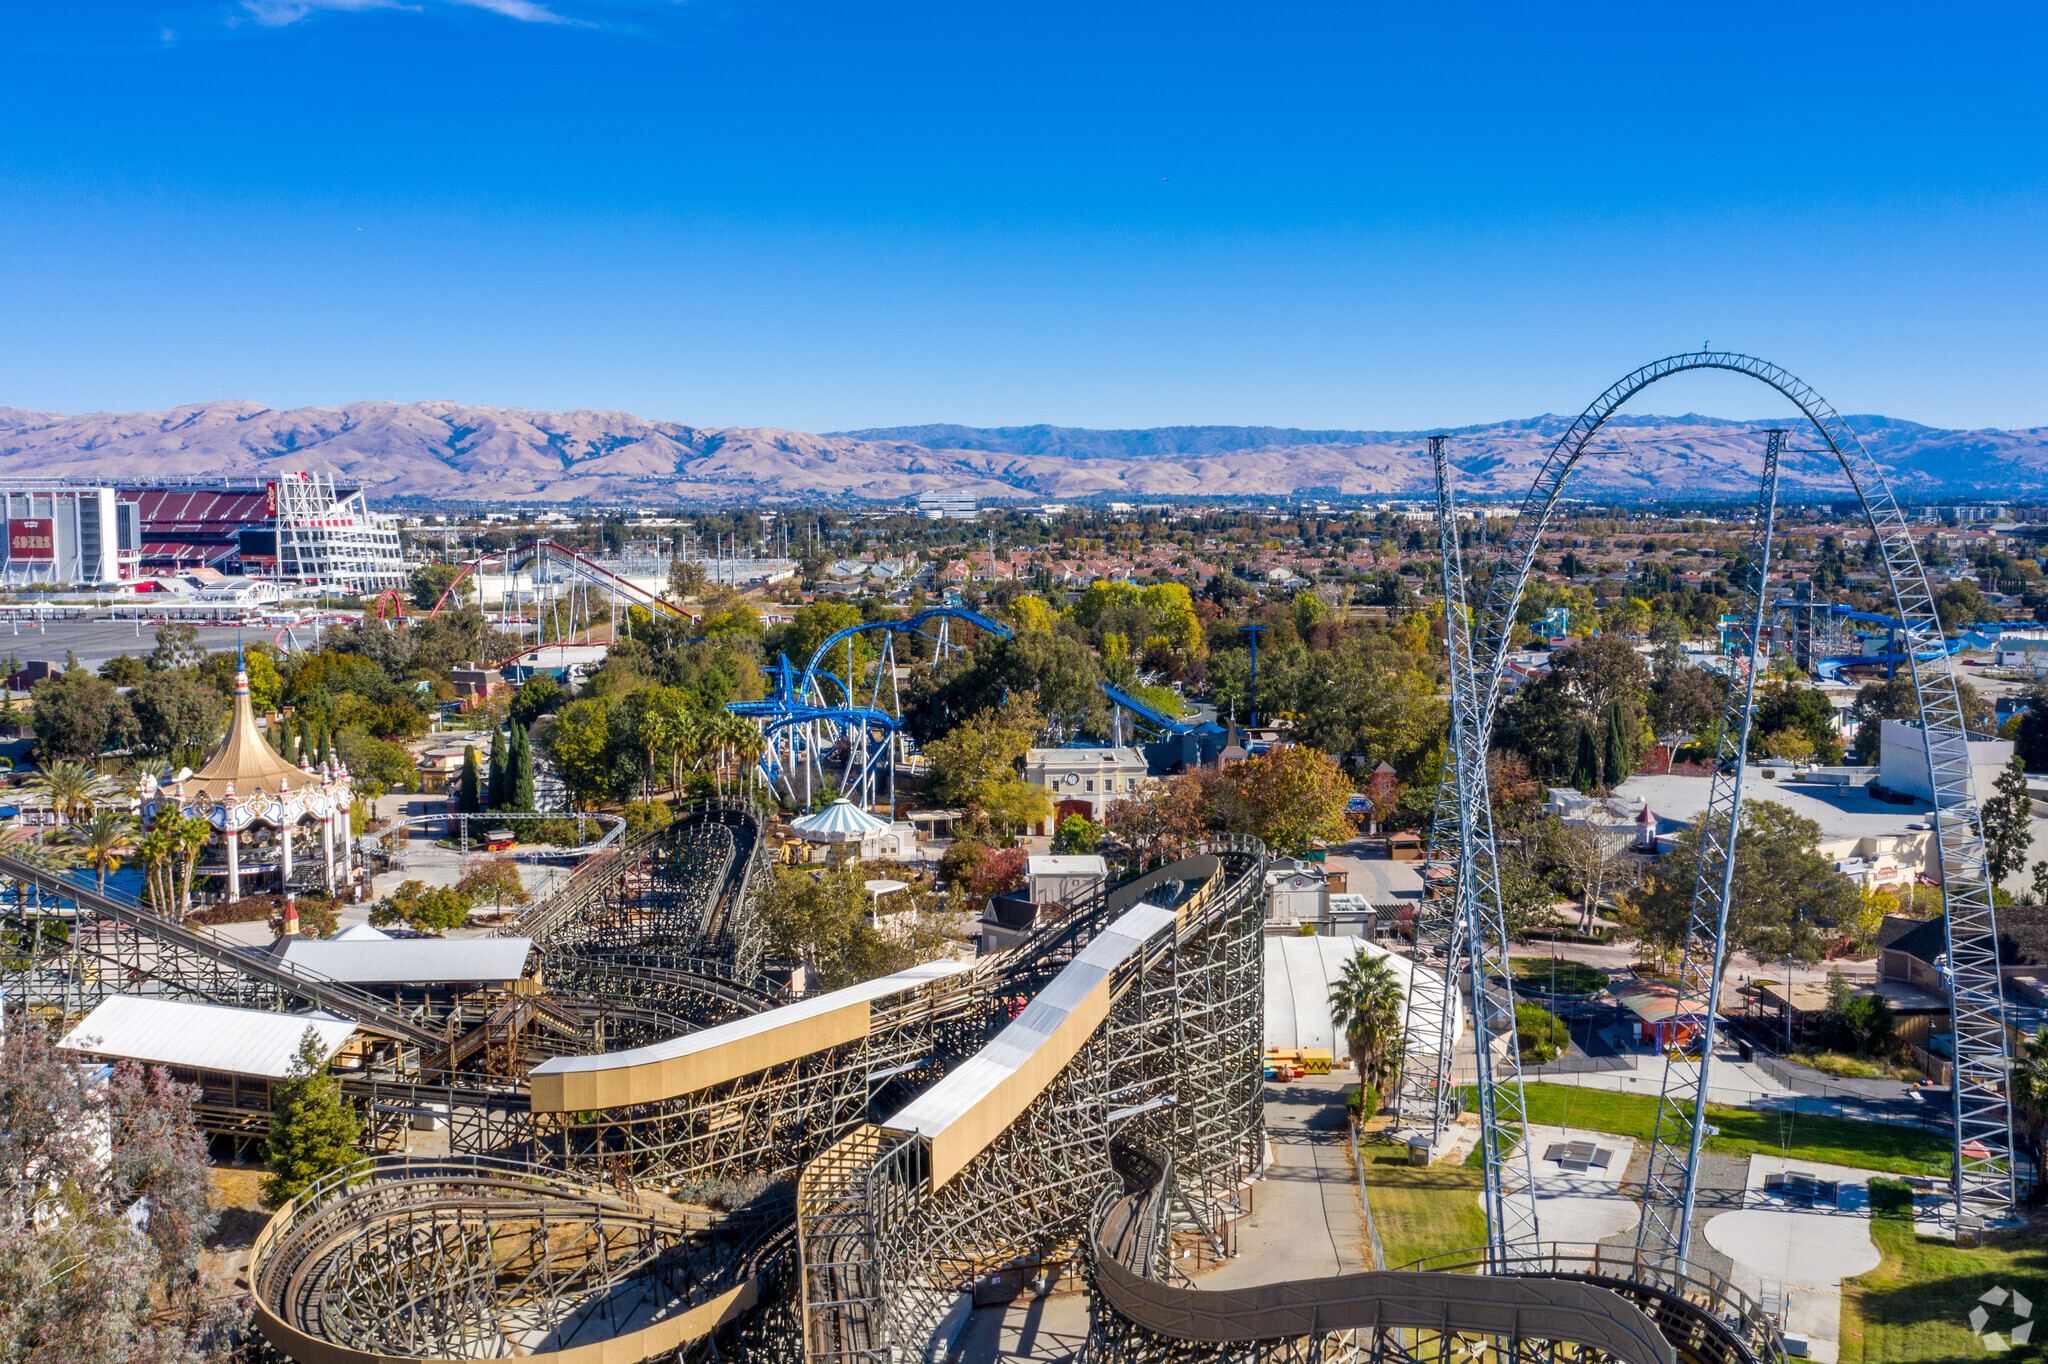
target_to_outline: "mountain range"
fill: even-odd
[[[439,402],[373,402],[286,410],[222,400],[149,413],[64,415],[0,407],[0,472],[8,482],[53,478],[146,479],[178,475],[263,479],[291,470],[327,471],[381,499],[447,502],[771,504],[898,501],[931,490],[970,492],[985,500],[1278,497],[1296,494],[1413,497],[1434,491],[1424,432],[1212,426],[1109,430],[1047,426],[984,428],[932,425],[815,434],[768,428],[703,428],[606,411],[540,412]],[[1689,416],[1621,415],[1600,431],[1574,477],[1575,493],[1650,499],[1699,499],[1746,495],[1759,473],[1766,423]],[[1848,418],[1907,500],[1949,496],[2008,499],[2048,487],[2048,430],[1946,430],[1883,416]],[[1518,498],[1571,418],[1547,415],[1452,430],[1461,497]],[[1783,466],[1788,492],[1816,495],[1847,486],[1827,457],[1797,452]],[[1808,430],[1793,434],[1798,447],[1818,444]]]

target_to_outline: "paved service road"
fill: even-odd
[[[1274,1160],[1264,1179],[1249,1186],[1252,1213],[1238,1223],[1238,1256],[1195,1277],[1195,1285],[1209,1290],[1322,1277],[1368,1270],[1362,1219],[1344,1117],[1344,1095],[1353,1081],[1342,1073],[1266,1086],[1266,1118]],[[1051,1297],[1034,1298],[1027,1292],[1008,1304],[976,1308],[959,1337],[952,1356],[963,1364],[999,1364],[1027,1360],[1052,1364],[1077,1358],[1088,1333],[1086,1296],[1070,1276]]]

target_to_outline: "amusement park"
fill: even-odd
[[[52,1227],[97,1225],[37,1170],[96,1161],[57,1129],[100,1124],[113,1252],[139,1264],[163,1357],[352,1364],[514,1358],[577,1364],[988,1364],[1009,1358],[1151,1364],[1488,1360],[1724,1364],[1971,1357],[2033,1348],[2048,1080],[2048,919],[2025,877],[2036,711],[1990,694],[2025,655],[2022,625],[1958,597],[1928,559],[1940,546],[1853,425],[1799,377],[1755,356],[1709,349],[1664,357],[1617,380],[1568,424],[1512,506],[1464,485],[1458,435],[1423,439],[1434,501],[1356,516],[1381,555],[1357,581],[1250,562],[1260,546],[1339,513],[1257,514],[1243,570],[1197,571],[1232,534],[1219,512],[1175,543],[1186,581],[1078,574],[974,540],[897,572],[888,544],[827,555],[781,525],[786,557],[711,561],[535,526],[357,586],[317,642],[280,630],[207,645],[167,625],[153,654],[36,678],[0,862],[0,994],[15,1085],[54,1087],[60,1122],[10,1091],[12,1191]],[[1800,416],[1759,430],[1761,472],[1734,515],[1632,529],[1634,587],[1596,594],[1561,562],[1632,522],[1588,510],[1573,477],[1621,409],[1667,379],[1710,373],[1754,383]],[[1780,475],[1795,460],[1832,469],[1836,518],[1814,532]],[[172,1113],[180,1135],[148,1137],[141,1113]],[[84,1231],[50,1254],[90,1260]]]

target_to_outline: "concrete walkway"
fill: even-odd
[[[1266,1176],[1246,1191],[1251,1213],[1237,1224],[1237,1256],[1208,1270],[1194,1269],[1198,1287],[1219,1289],[1329,1276],[1368,1269],[1363,1224],[1344,1115],[1344,1095],[1353,1082],[1341,1074],[1266,1085],[1266,1118],[1274,1158]],[[958,1337],[950,1357],[962,1364],[1008,1364],[1008,1360],[1060,1364],[1080,1357],[1088,1334],[1087,1300],[1076,1272],[1064,1276],[1053,1294],[1041,1298],[1025,1293],[1012,1302],[975,1308]]]
[[[1199,1275],[1200,1287],[1222,1289],[1362,1272],[1370,1267],[1344,1112],[1344,1095],[1354,1082],[1342,1073],[1266,1085],[1266,1119],[1273,1160],[1264,1178],[1249,1188],[1251,1213],[1237,1225],[1237,1256]]]

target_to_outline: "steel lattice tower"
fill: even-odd
[[[1500,1266],[1539,1241],[1533,1179],[1507,950],[1510,941],[1501,900],[1480,692],[1482,679],[1473,656],[1463,568],[1446,454],[1447,437],[1432,436],[1429,443],[1437,484],[1437,511],[1451,699],[1451,730],[1446,757],[1457,809],[1456,919],[1463,926],[1474,1036],[1490,1259]],[[1453,1041],[1445,1034],[1441,1049],[1448,1056]]]
[[[1750,599],[1742,627],[1732,635],[1723,716],[1709,800],[1699,820],[1700,853],[1684,950],[1679,967],[1676,1024],[1699,1019],[1701,1053],[1699,1066],[1666,1065],[1649,1159],[1637,1246],[1650,1260],[1670,1257],[1682,1268],[1688,1252],[1699,1153],[1704,1132],[1707,1087],[1714,1046],[1722,971],[1726,960],[1725,933],[1735,870],[1734,853],[1739,833],[1744,774],[1756,677],[1768,659],[1764,627],[1770,610],[1767,590],[1780,465],[1786,431],[1769,430],[1761,484],[1748,551]]]

